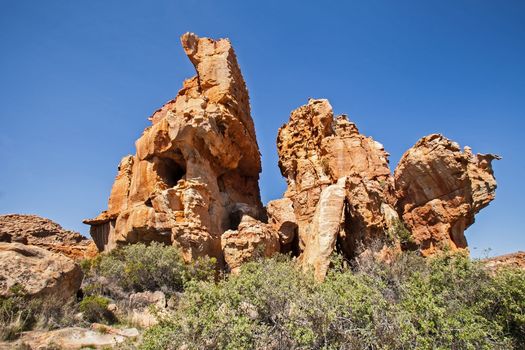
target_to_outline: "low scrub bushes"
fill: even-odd
[[[217,282],[192,280],[188,283],[175,311],[160,319],[160,324],[145,331],[142,350],[163,349],[198,349],[519,349],[525,342],[525,271],[503,270],[494,275],[485,271],[479,263],[461,255],[445,255],[430,259],[425,259],[406,252],[387,264],[370,258],[360,260],[351,268],[340,258],[334,259],[332,268],[324,283],[316,283],[311,275],[296,270],[294,261],[281,257],[249,263],[243,266],[239,275],[227,277]]]
[[[76,311],[75,301],[71,300],[67,302],[59,302],[51,300],[45,300],[38,298],[31,298],[26,296],[23,285],[14,285],[10,291],[10,296],[6,297],[0,297],[0,340],[12,340],[17,338],[21,332],[33,329],[48,329],[71,325],[79,321],[73,318]]]
[[[182,291],[186,282],[194,278],[203,279],[213,278],[215,271],[215,259],[201,259],[191,264],[184,263],[179,250],[172,246],[167,246],[153,241],[150,245],[139,243],[122,247],[107,254],[102,254],[92,260],[83,261],[82,265],[85,276],[83,286],[84,293],[91,295],[104,295],[116,299],[127,299],[128,295],[135,292],[154,291],[160,290],[169,295]]]

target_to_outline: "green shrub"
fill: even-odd
[[[36,300],[31,301],[20,295],[14,295],[16,296],[4,297],[0,297],[0,340],[10,340],[14,339],[23,331],[29,330],[36,323],[36,319],[35,315],[39,307],[40,302]]]
[[[16,285],[10,288],[9,296],[0,297],[0,340],[12,340],[18,337],[21,332],[33,329],[45,329],[56,328],[73,324],[73,315],[77,311],[73,300],[65,302],[64,301],[44,300],[38,298],[26,296],[24,287],[20,285]]]
[[[114,315],[108,310],[108,306],[111,301],[107,298],[96,295],[92,295],[84,298],[79,304],[79,309],[82,313],[84,318],[85,319],[90,322],[97,322],[110,323],[115,321]]]
[[[124,246],[107,254],[102,254],[93,260],[81,262],[85,273],[83,288],[84,293],[91,295],[107,295],[118,300],[126,299],[130,293],[160,290],[168,294],[182,291],[185,282],[194,278],[206,279],[212,278],[215,272],[215,259],[201,259],[191,264],[184,263],[179,250],[172,246],[167,246],[153,241],[149,246],[141,243]]]
[[[219,281],[190,281],[176,308],[171,314],[161,317],[159,325],[146,330],[141,349],[177,349],[183,344],[189,349],[436,349],[519,349],[525,341],[525,271],[509,270],[493,275],[484,270],[480,262],[471,261],[467,256],[445,254],[435,258],[425,259],[412,253],[403,253],[388,264],[369,258],[360,260],[353,269],[346,268],[339,258],[323,283],[316,283],[310,274],[297,271],[294,261],[281,257],[248,263],[242,267],[240,274],[229,276]]]

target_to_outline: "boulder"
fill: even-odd
[[[244,215],[237,230],[229,230],[224,233],[221,240],[224,253],[225,261],[232,272],[236,273],[242,264],[257,257],[269,257],[280,251],[279,234],[269,225],[261,222],[247,215]]]
[[[92,257],[98,252],[94,245],[93,241],[81,235],[80,233],[63,229],[60,225],[48,219],[34,215],[10,214],[5,215],[0,215],[0,242],[14,242],[37,246],[56,253],[60,253],[76,260]]]
[[[467,248],[467,243],[464,232],[468,227],[474,223],[474,216],[494,199],[495,195],[496,183],[491,164],[492,160],[501,158],[495,155],[473,154],[471,149],[466,146],[463,152],[458,144],[439,134],[432,134],[421,139],[410,149],[403,156],[395,172],[395,185],[397,200],[397,210],[408,228],[412,233],[413,239],[423,255],[429,255],[444,249],[458,250]]]
[[[166,309],[167,303],[165,294],[160,291],[151,292],[147,291],[146,292],[134,293],[129,296],[129,305],[131,312],[129,319],[132,324],[141,328],[146,328],[157,324],[158,322],[156,316],[150,311],[153,306],[157,312],[162,312]]]
[[[293,204],[290,198],[282,198],[268,202],[267,207],[267,214],[269,219],[269,223],[273,229],[277,231],[279,235],[280,242],[282,246],[289,245],[293,242],[296,237],[298,226],[293,207]]]
[[[48,349],[74,350],[87,349],[109,349],[114,348],[128,340],[137,338],[140,335],[136,328],[119,329],[101,325],[96,325],[90,329],[78,327],[68,327],[60,329],[48,331],[36,331],[24,332],[18,341],[10,343],[0,343],[0,350],[4,345],[6,350],[15,348],[35,350]]]
[[[10,296],[15,288],[21,287],[25,295],[29,297],[36,297],[49,298],[55,301],[60,300],[66,301],[73,296],[79,290],[82,279],[82,272],[79,266],[71,259],[61,254],[51,252],[47,250],[34,246],[26,245],[19,243],[0,243],[0,296]]]
[[[95,218],[83,221],[91,226],[91,234],[100,251],[107,251],[124,244],[140,242],[159,241],[180,247],[187,261],[205,255],[216,257],[222,264],[221,235],[228,230],[236,230],[239,224],[238,207],[247,207],[255,219],[264,219],[264,211],[260,198],[258,181],[261,170],[261,161],[250,110],[248,92],[231,43],[226,39],[214,40],[186,32],[180,39],[185,52],[195,68],[198,75],[185,81],[176,98],[167,103],[150,117],[151,124],[136,142],[136,154],[123,157],[108,202],[108,209]]]

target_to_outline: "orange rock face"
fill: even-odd
[[[33,215],[9,214],[0,216],[0,242],[5,242],[20,243],[28,245],[33,245],[56,253],[60,253],[75,260],[92,257],[96,255],[97,251],[93,241],[88,239],[77,232],[65,230],[58,224],[48,219]]]
[[[303,266],[312,266],[318,279],[322,279],[328,266],[329,256],[335,249],[351,258],[363,253],[376,242],[383,246],[382,251],[405,249],[419,249],[424,256],[445,248],[460,249],[468,247],[463,233],[474,221],[474,215],[493,200],[496,186],[490,161],[500,158],[493,155],[474,155],[467,147],[463,153],[457,144],[439,135],[431,135],[422,139],[404,155],[393,177],[389,169],[388,154],[380,143],[359,133],[357,127],[344,116],[334,118],[332,108],[327,100],[310,99],[308,103],[292,112],[288,123],[279,130],[277,142],[280,169],[288,184],[284,199],[269,203],[268,212],[269,220],[279,231],[283,222],[293,222],[297,224],[298,246],[297,250]],[[281,213],[287,209],[276,210],[277,204],[285,200],[289,201],[295,218],[291,219],[289,213],[284,220]],[[339,185],[344,194],[343,199],[336,195],[335,184]]]
[[[406,225],[412,233],[413,238],[423,255],[428,255],[445,248],[449,248],[453,250],[467,248],[467,242],[463,232],[474,222],[474,215],[489,204],[495,197],[496,182],[492,170],[491,161],[500,157],[493,155],[474,155],[468,147],[462,152],[458,144],[438,134],[434,134],[423,138],[404,154],[395,172],[395,186],[398,199],[397,208]]]
[[[488,269],[495,270],[504,267],[509,267],[523,269],[525,270],[525,251],[519,251],[514,253],[502,255],[482,260],[485,265]]]
[[[214,256],[222,262],[221,234],[230,229],[236,230],[244,214],[256,219],[264,217],[264,211],[260,199],[258,181],[261,168],[260,156],[250,111],[248,93],[231,44],[227,39],[214,40],[187,33],[181,37],[182,46],[197,72],[197,76],[185,81],[176,98],[168,103],[150,117],[152,124],[136,142],[136,154],[122,159],[110,196],[107,210],[94,219],[84,221],[91,226],[91,233],[100,250],[109,250],[126,243],[158,241],[179,246],[187,260],[204,255]]]
[[[393,181],[388,164],[388,155],[381,144],[359,133],[358,128],[343,115],[334,119],[332,108],[327,100],[310,99],[307,105],[301,107],[292,112],[288,123],[279,130],[277,142],[280,170],[287,180],[288,186],[285,197],[290,199],[298,226],[299,250],[302,254],[301,259],[305,264],[314,266],[318,277],[326,272],[328,258],[337,243],[338,248],[349,257],[353,257],[374,240],[384,238],[388,229],[397,218],[397,214],[393,207],[395,200],[393,194]],[[324,191],[338,183],[343,197],[325,194],[328,197],[321,201]],[[270,222],[274,221],[275,212],[268,212]],[[330,229],[321,227],[329,222]]]
[[[418,249],[425,256],[443,248],[462,249],[467,247],[463,231],[474,222],[474,215],[494,199],[496,184],[491,165],[494,155],[474,155],[468,147],[462,152],[457,144],[439,135],[426,136],[405,153],[393,176],[389,167],[388,154],[380,143],[361,134],[356,126],[344,116],[334,117],[330,103],[324,99],[312,99],[291,113],[288,123],[279,128],[277,143],[280,169],[288,184],[284,197],[270,202],[265,211],[261,203],[258,184],[261,162],[250,110],[248,93],[232,46],[227,39],[214,40],[187,33],[181,37],[182,45],[198,75],[185,81],[177,96],[149,117],[152,123],[135,143],[137,154],[124,157],[120,163],[106,210],[94,219],[86,220],[99,250],[109,250],[126,243],[158,241],[179,246],[188,261],[204,255],[215,257],[233,271],[256,255],[269,256],[278,251],[296,255],[304,268],[313,268],[317,278],[322,280],[329,265],[330,255],[336,250],[350,259],[367,252],[378,243],[382,255],[401,249]]]
[[[228,230],[222,236],[222,246],[226,263],[233,273],[237,272],[243,263],[257,257],[269,257],[280,251],[279,235],[269,225],[254,219],[247,215],[244,215],[237,230]]]

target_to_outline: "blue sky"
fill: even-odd
[[[148,124],[147,117],[165,102],[175,96],[184,79],[195,74],[179,43],[179,36],[188,30],[209,37],[229,37],[233,43],[250,92],[252,110],[263,161],[263,171],[260,183],[264,202],[281,196],[286,184],[278,171],[275,141],[278,127],[287,121],[290,111],[305,103],[309,97],[329,99],[336,113],[347,113],[363,132],[381,142],[390,153],[392,170],[403,153],[424,135],[438,132],[481,153],[498,153],[504,158],[494,166],[499,186],[496,200],[479,214],[467,234],[473,256],[482,256],[489,247],[493,255],[525,249],[524,216],[523,212],[525,161],[525,1],[446,0],[432,1],[223,1],[199,0],[173,1],[51,0],[45,1],[1,0],[0,8],[0,213],[32,213],[51,218],[67,228],[87,233],[89,229],[80,221],[104,210],[120,157],[134,152],[134,142]]]

